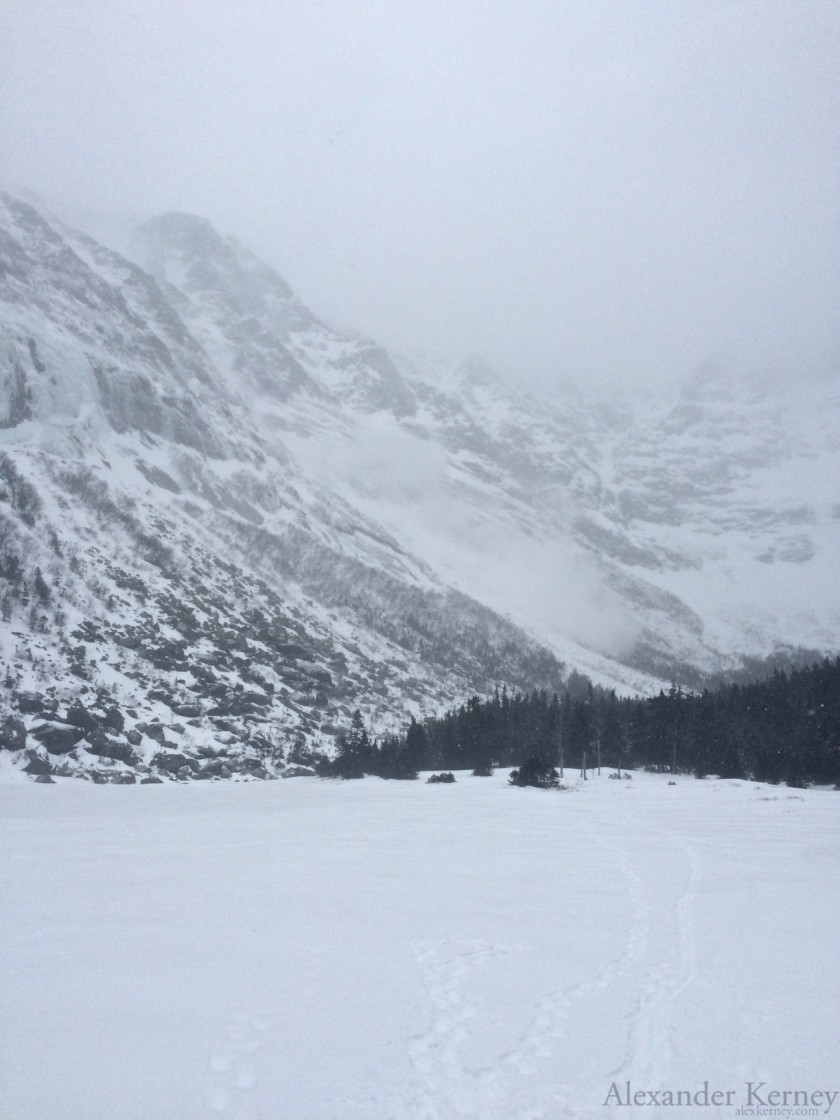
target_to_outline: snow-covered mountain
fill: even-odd
[[[169,213],[137,229],[128,259],[8,195],[0,207],[0,586],[8,746],[27,731],[27,765],[105,770],[107,757],[125,772],[273,774],[332,741],[357,706],[377,731],[495,685],[556,688],[566,666],[627,690],[642,690],[670,676],[709,673],[785,649],[837,650],[840,602],[832,576],[840,546],[840,394],[837,383],[810,384],[794,394],[758,393],[708,375],[668,399],[602,402],[538,399],[509,389],[480,364],[395,358],[372,341],[319,322],[272,269],[199,218]]]

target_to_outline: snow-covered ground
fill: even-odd
[[[558,1120],[571,1117],[736,1116],[742,1107],[802,1106],[802,1100],[840,1116],[840,1100],[817,1095],[840,1090],[840,1018],[838,869],[840,794],[737,782],[636,775],[629,781],[608,780],[605,775],[561,792],[509,789],[504,772],[483,780],[459,774],[457,784],[316,781],[100,787],[67,779],[49,787],[11,780],[2,784],[2,936],[0,974],[2,1118],[12,1120]],[[695,1106],[671,1106],[662,1090],[700,1095]],[[626,1106],[627,1081],[638,1103]]]

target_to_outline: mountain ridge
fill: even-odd
[[[477,362],[444,362],[429,372],[353,332],[332,330],[304,306],[283,279],[249,250],[190,215],[167,214],[136,230],[133,261],[5,194],[0,201],[0,448],[5,706],[9,719],[32,723],[40,711],[59,733],[79,681],[89,710],[134,710],[123,722],[139,741],[108,765],[125,774],[283,773],[330,745],[357,706],[375,732],[495,686],[556,688],[572,667],[625,691],[647,691],[675,674],[697,679],[788,648],[837,649],[840,610],[826,575],[837,555],[838,519],[829,471],[838,461],[837,393],[823,385],[793,410],[783,401],[733,399],[701,382],[639,423],[639,403],[549,402],[513,391]],[[778,571],[817,572],[818,590],[789,579],[796,594],[766,610],[749,583]],[[87,745],[54,755],[38,746],[27,764],[98,773],[105,764]],[[732,583],[732,609],[711,601],[722,572]],[[19,697],[39,693],[38,711],[20,712]],[[805,502],[796,487],[806,477],[811,487]]]

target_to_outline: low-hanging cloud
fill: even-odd
[[[504,614],[557,649],[570,639],[598,652],[618,656],[630,652],[639,634],[639,623],[609,589],[591,557],[573,544],[571,533],[557,529],[537,534],[527,509],[513,515],[499,493],[489,501],[481,479],[465,471],[439,445],[399,425],[391,415],[380,413],[361,418],[342,437],[333,432],[285,437],[296,459],[311,473],[384,526],[443,579]]]
[[[514,6],[491,0],[392,0],[181,3],[7,0],[0,12],[0,175],[68,206],[148,212],[176,208],[203,214],[271,260],[319,314],[398,346],[477,352],[515,376],[541,382],[577,379],[636,385],[686,374],[711,355],[754,371],[793,376],[837,370],[840,359],[840,269],[838,262],[840,8],[829,0],[777,6],[754,0],[645,6],[612,0],[530,1]]]

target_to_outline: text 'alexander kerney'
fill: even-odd
[[[696,1090],[680,1089],[633,1089],[629,1080],[620,1087],[617,1082],[612,1083],[602,1105],[644,1107],[648,1106],[671,1107],[710,1107],[733,1106],[741,1102],[745,1108],[807,1107],[820,1110],[824,1116],[830,1111],[840,1091],[769,1088],[766,1082],[747,1081],[742,1090],[732,1089],[710,1089],[709,1082],[704,1080],[702,1087]]]

